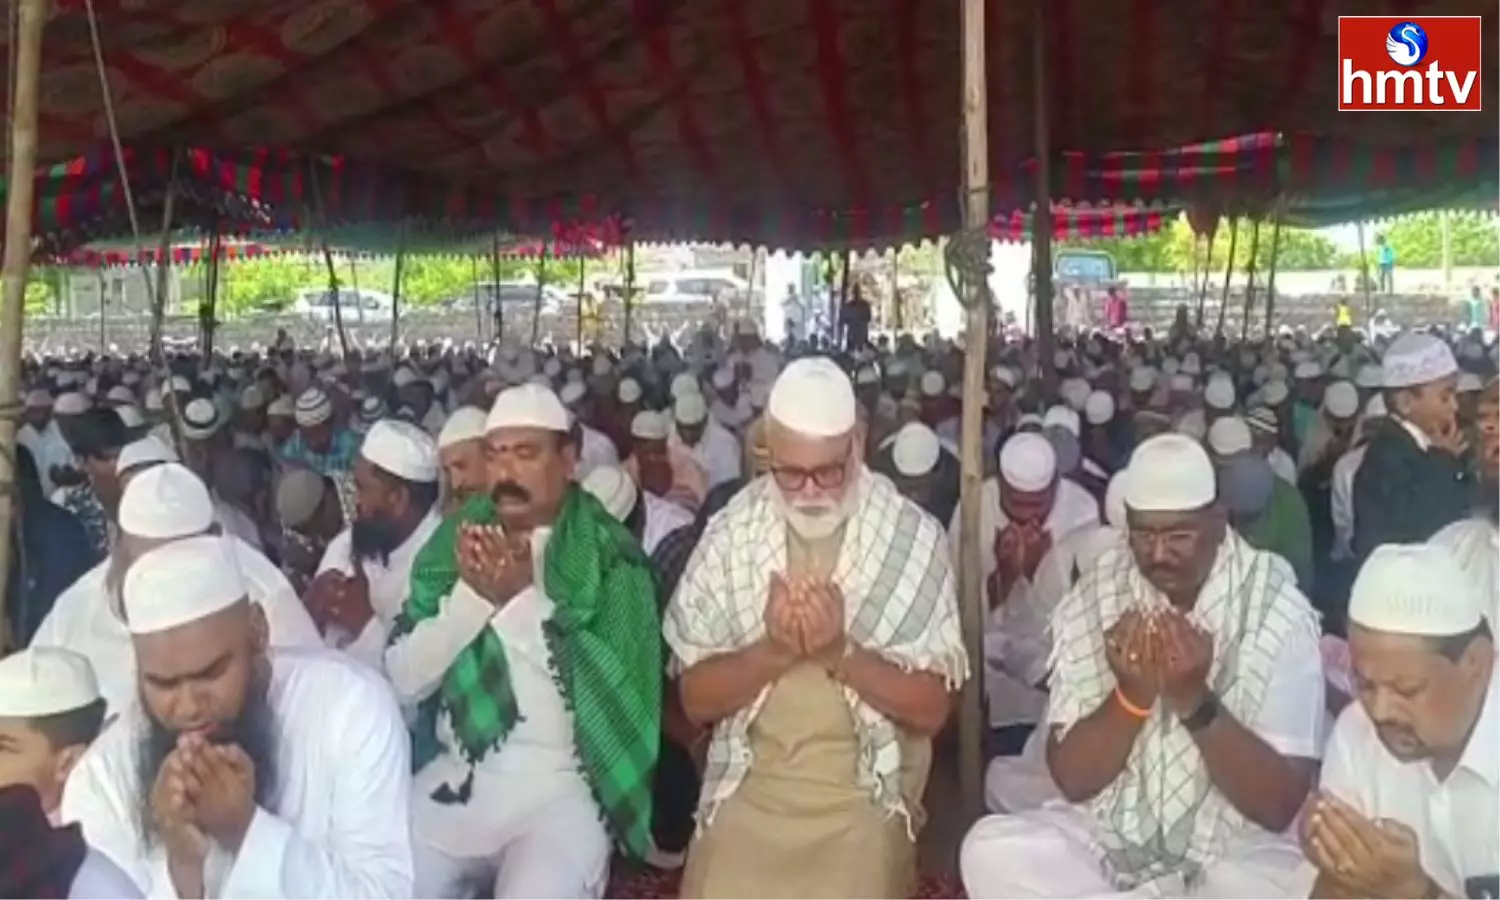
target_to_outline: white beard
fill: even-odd
[[[831,537],[850,519],[858,502],[859,483],[851,485],[840,500],[832,504],[798,507],[789,501],[780,489],[773,484],[771,493],[778,511],[789,528],[800,538],[816,541]]]

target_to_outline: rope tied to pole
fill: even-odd
[[[962,306],[967,310],[988,301],[988,278],[993,270],[990,260],[990,237],[986,228],[977,228],[959,232],[948,239],[943,250],[943,260],[946,278],[951,289]]]

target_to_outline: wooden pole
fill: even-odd
[[[200,306],[200,325],[202,332],[203,357],[206,361],[212,354],[217,326],[217,310],[220,280],[220,257],[222,253],[222,232],[221,223],[216,220],[213,233],[210,239],[209,256],[205,273],[205,296]]]
[[[9,156],[9,193],[7,198],[5,239],[0,280],[3,290],[0,301],[0,654],[8,650],[10,638],[5,608],[13,548],[11,537],[19,520],[16,502],[15,458],[21,388],[21,354],[25,285],[32,252],[31,234],[35,164],[38,139],[38,95],[43,27],[47,16],[48,0],[20,0],[14,37],[15,71],[10,81],[13,86]]]
[[[153,274],[147,281],[152,309],[149,339],[149,353],[153,368],[170,382],[171,373],[166,360],[163,336],[165,311],[168,300],[169,288],[171,232],[174,220],[177,164],[180,157],[174,152],[163,203],[162,221]],[[166,395],[167,421],[174,445],[180,456],[186,458],[181,422],[182,409],[175,392],[167,391]]]
[[[473,287],[474,308],[476,319],[476,340],[483,342],[483,331],[484,307],[481,288],[479,282],[479,261],[477,255],[470,255],[471,267],[471,276]]]
[[[1254,294],[1256,278],[1258,271],[1258,252],[1260,235],[1261,219],[1257,218],[1252,221],[1252,226],[1247,274],[1247,282],[1242,310],[1242,323],[1240,339],[1242,343],[1248,338],[1250,320],[1254,305]]]
[[[1268,263],[1266,310],[1265,316],[1264,335],[1269,338],[1273,329],[1276,295],[1276,279],[1280,242],[1282,219],[1284,208],[1284,195],[1278,197],[1273,214],[1274,215],[1271,248]]]
[[[106,303],[106,281],[102,267],[97,270],[97,276],[99,291],[99,344],[101,353],[105,352],[107,344]]]
[[[983,279],[964,279],[963,288],[969,295],[961,298],[967,310],[961,436],[960,556],[958,573],[962,624],[972,674],[963,687],[960,715],[959,771],[960,795],[966,822],[975,819],[983,812],[983,746],[988,718],[984,698],[983,633],[985,603],[980,546],[980,533],[983,472],[982,423],[990,300]],[[963,179],[962,212],[964,229],[972,233],[984,233],[989,219],[988,137],[985,29],[985,0],[962,0],[962,28],[961,146]]]
[[[533,316],[531,326],[531,347],[536,347],[539,342],[540,332],[540,318],[543,304],[544,288],[546,280],[548,251],[548,242],[542,241],[537,271],[537,284],[533,307]]]
[[[1221,299],[1216,328],[1216,334],[1221,334],[1223,330],[1229,297],[1238,237],[1238,218],[1231,218],[1230,241],[1223,286],[1221,292]]]
[[[492,312],[495,328],[493,340],[497,345],[503,341],[504,335],[504,315],[500,292],[501,268],[500,238],[498,232],[493,236],[491,258],[492,277],[495,285],[493,297],[494,308]]]
[[[585,330],[584,326],[585,308],[586,275],[587,261],[581,254],[578,258],[579,266],[578,293],[576,307],[576,335],[577,347],[575,352],[580,356],[584,353],[585,339]]]
[[[1365,320],[1367,324],[1373,317],[1373,305],[1371,277],[1367,257],[1364,221],[1356,222],[1359,255],[1360,261],[1360,288],[1363,294],[1365,310]]]
[[[626,255],[625,259],[626,263],[623,298],[623,330],[622,349],[631,345],[631,325],[636,274],[635,257],[635,243],[632,237],[628,242],[625,251]]]
[[[1032,65],[1034,151],[1037,163],[1035,171],[1035,210],[1032,229],[1035,318],[1035,333],[1038,348],[1040,372],[1044,384],[1050,389],[1056,384],[1055,359],[1054,283],[1052,259],[1053,211],[1050,196],[1050,128],[1046,49],[1047,34],[1045,4],[1042,0],[1034,0],[1032,11],[1033,42]],[[978,396],[984,396],[984,385],[980,383]]]
[[[406,224],[403,220],[400,234],[393,274],[392,294],[391,327],[389,341],[389,349],[393,353],[399,342],[400,330],[400,306],[404,263],[406,252]]]

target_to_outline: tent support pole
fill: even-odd
[[[403,221],[400,232],[396,258],[394,264],[392,291],[391,327],[389,342],[392,353],[399,342],[400,331],[401,293],[403,278],[403,269],[407,246],[407,223]]]
[[[621,346],[622,350],[631,344],[631,325],[636,272],[635,259],[635,244],[634,239],[630,237],[625,250],[625,267],[624,292],[622,300],[623,308],[623,338]]]
[[[1254,306],[1254,294],[1258,265],[1258,255],[1261,225],[1261,218],[1255,218],[1252,222],[1248,263],[1247,268],[1247,282],[1242,311],[1242,324],[1240,340],[1243,344],[1248,339],[1250,319]]]
[[[1368,264],[1364,223],[1362,220],[1356,223],[1360,264],[1360,286],[1364,300],[1366,324],[1373,319],[1372,279]]]
[[[983,782],[983,749],[986,715],[982,670],[984,593],[979,536],[983,472],[982,425],[984,387],[989,329],[990,297],[984,274],[988,269],[989,180],[985,26],[985,0],[962,0],[961,162],[963,183],[962,212],[965,234],[985,237],[983,258],[965,260],[972,266],[967,274],[960,272],[961,299],[967,311],[961,435],[960,551],[958,576],[961,620],[972,676],[964,683],[959,723],[959,772],[960,800],[966,822],[982,814]]]
[[[1054,284],[1052,251],[1053,211],[1050,195],[1050,127],[1046,48],[1047,33],[1045,3],[1037,0],[1033,5],[1032,93],[1035,169],[1035,208],[1032,225],[1035,326],[1040,372],[1044,384],[1050,388],[1056,383],[1055,360]],[[985,396],[982,384],[976,396]]]
[[[1237,250],[1239,218],[1231,218],[1230,240],[1225,272],[1225,279],[1221,292],[1221,299],[1216,328],[1216,335],[1223,332],[1229,297],[1235,257]]]
[[[0,585],[8,585],[12,556],[11,532],[19,520],[16,507],[15,451],[20,409],[21,354],[25,285],[32,252],[31,234],[35,164],[38,139],[38,99],[43,30],[49,4],[44,0],[20,0],[14,37],[15,71],[12,77],[9,184],[6,211],[6,231],[0,282],[3,286],[3,304],[0,308]],[[9,620],[4,608],[8,592],[0,590],[0,655],[9,648]]]
[[[501,269],[500,236],[497,232],[492,238],[491,258],[492,278],[495,284],[494,293],[494,309],[492,313],[494,328],[493,343],[498,346],[504,339],[504,316],[500,293]]]

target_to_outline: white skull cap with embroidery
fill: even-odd
[[[1023,492],[1036,492],[1046,489],[1053,483],[1056,473],[1056,454],[1050,441],[1040,434],[1032,432],[1016,433],[1003,444],[999,456],[999,468],[1000,476],[1008,486]]]
[[[1208,430],[1207,441],[1210,448],[1221,457],[1228,457],[1251,450],[1253,442],[1249,427],[1245,420],[1237,416],[1225,416],[1216,420]]]
[[[438,449],[443,450],[463,442],[482,438],[486,430],[486,413],[480,408],[473,406],[463,406],[458,409],[447,419],[439,433],[437,440]]]
[[[1406,545],[1389,544],[1376,547],[1362,566],[1351,590],[1348,612],[1348,621],[1363,628],[1386,633],[1439,637],[1465,634],[1478,627],[1485,614],[1487,599],[1482,591],[1464,572],[1459,561],[1447,547],[1430,543]]]
[[[837,364],[825,357],[809,357],[794,361],[783,370],[774,382],[767,404],[767,415],[788,430],[807,437],[833,437],[847,434],[855,428],[857,421],[857,403],[849,377]]]
[[[175,462],[167,462],[147,469],[134,476],[125,487],[119,504],[118,524],[121,531],[132,536],[151,539],[171,539],[200,534],[208,530],[213,523],[215,514],[213,501],[204,483],[187,467]]]
[[[534,428],[565,433],[571,430],[571,417],[566,408],[553,390],[547,386],[532,381],[506,389],[498,394],[486,418],[486,433],[501,428]]]
[[[383,471],[409,481],[424,483],[437,481],[439,471],[438,448],[429,434],[411,423],[394,419],[386,419],[375,422],[361,444],[360,456]]]
[[[1459,368],[1452,352],[1446,343],[1432,334],[1408,333],[1396,338],[1387,349],[1382,360],[1383,387],[1387,389],[1408,388],[1431,383],[1456,374]]]
[[[1337,419],[1351,419],[1360,412],[1360,405],[1358,391],[1350,381],[1337,381],[1327,387],[1323,396],[1322,405],[1323,410],[1330,416]]]
[[[669,432],[667,420],[661,413],[649,410],[643,410],[635,415],[631,423],[631,434],[633,438],[644,440],[663,440],[667,439]]]
[[[616,395],[619,402],[629,404],[638,402],[641,398],[642,390],[639,382],[632,378],[627,377],[621,380],[618,385]]]
[[[149,434],[122,448],[116,460],[116,473],[122,473],[138,466],[178,461],[178,455],[170,445],[154,434]]]
[[[1286,400],[1289,394],[1289,389],[1284,381],[1278,379],[1269,381],[1262,390],[1261,395],[1264,402],[1273,406],[1279,405]]]
[[[297,425],[305,427],[316,426],[328,421],[333,416],[333,406],[328,396],[321,388],[309,387],[298,396],[295,402],[294,417]]]
[[[1478,375],[1471,372],[1464,372],[1459,377],[1456,388],[1459,393],[1477,393],[1483,389],[1483,382]]]
[[[935,433],[922,422],[911,422],[902,427],[896,434],[892,443],[892,456],[895,470],[906,477],[919,477],[930,473],[940,460],[941,446]]]
[[[1377,390],[1383,387],[1383,374],[1381,366],[1370,364],[1365,364],[1358,369],[1355,376],[1355,383],[1358,388],[1368,390]]]
[[[135,635],[159,633],[201,620],[248,599],[248,588],[229,541],[221,536],[203,535],[170,542],[147,552],[132,564],[125,576],[121,593],[123,616],[129,631]]]
[[[638,490],[632,478],[618,465],[602,465],[594,468],[585,476],[580,486],[587,492],[595,497],[616,520],[623,522],[634,508],[638,498]]]
[[[1184,512],[1202,509],[1212,504],[1216,497],[1216,475],[1208,454],[1197,440],[1183,434],[1167,433],[1150,437],[1136,448],[1123,475],[1125,479],[1124,497],[1127,508],[1142,512]]]
[[[134,403],[136,398],[132,390],[124,385],[120,384],[110,388],[105,395],[105,399],[110,402],[121,404]]]
[[[84,708],[101,699],[95,674],[87,657],[70,650],[54,647],[31,647],[0,659],[0,717],[21,719],[53,716]]]
[[[1159,375],[1156,370],[1149,366],[1143,366],[1132,370],[1130,375],[1129,384],[1130,390],[1135,393],[1145,393],[1155,389]]]
[[[211,400],[204,398],[196,398],[187,404],[181,415],[182,436],[190,440],[206,440],[218,432],[223,421],[216,406]]]

